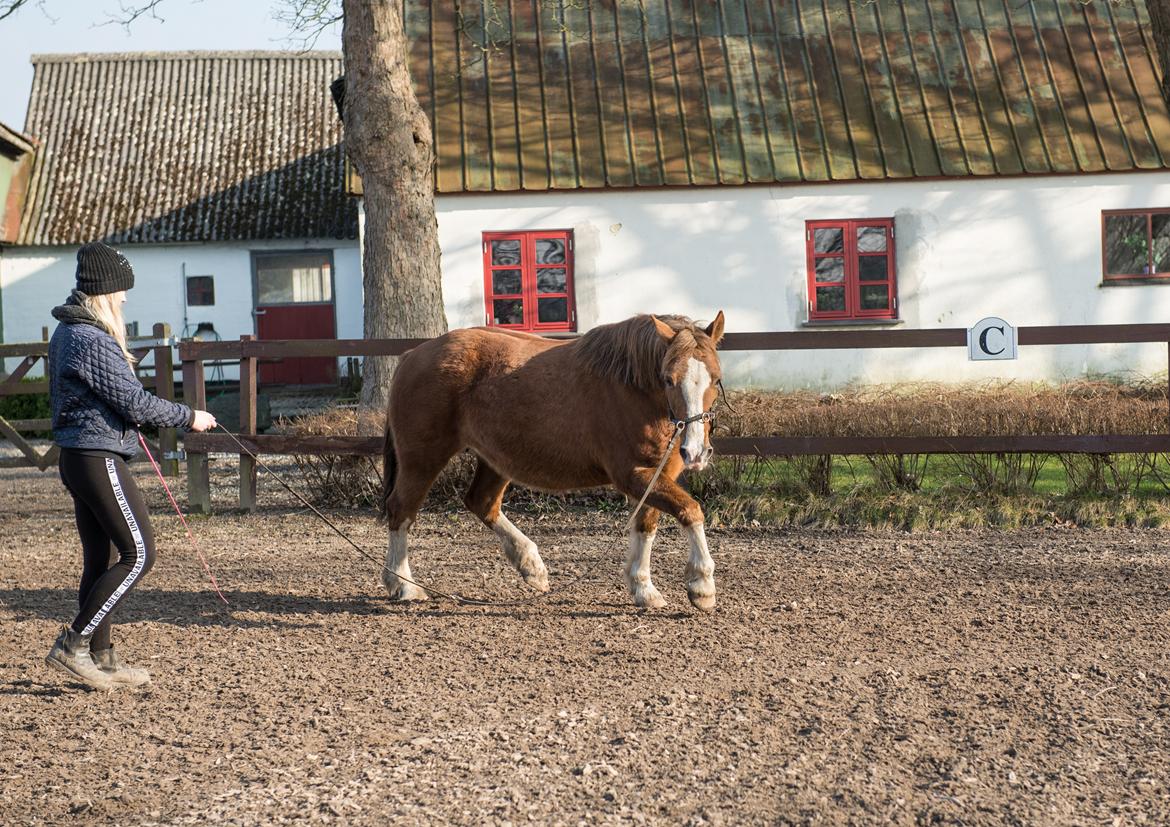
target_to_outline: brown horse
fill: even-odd
[[[661,511],[675,517],[689,532],[690,556],[685,575],[689,600],[700,610],[715,608],[714,566],[705,539],[702,509],[676,481],[684,469],[703,469],[711,455],[709,413],[722,372],[715,348],[724,334],[723,312],[704,329],[684,317],[643,315],[593,329],[578,339],[557,341],[517,332],[482,327],[456,330],[418,346],[402,358],[393,380],[387,416],[385,467],[386,512],[391,535],[382,580],[392,600],[425,600],[426,592],[399,577],[411,579],[406,534],[437,475],[457,452],[470,447],[479,462],[464,504],[499,536],[506,557],[529,585],[541,592],[549,590],[548,573],[536,546],[500,512],[501,500],[510,481],[541,490],[560,491],[611,484],[636,502],[644,494],[677,428],[682,433],[633,524],[623,576],[636,605],[655,609],[666,604],[649,577],[650,551]]]

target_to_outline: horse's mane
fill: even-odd
[[[703,333],[690,318],[676,315],[650,315],[642,314],[621,322],[599,326],[584,334],[577,343],[578,354],[586,366],[597,375],[650,391],[661,386],[660,370],[668,349],[680,347],[693,348],[699,343],[695,334]],[[667,341],[659,333],[654,322],[655,317],[676,331],[674,339]]]

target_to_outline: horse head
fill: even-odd
[[[709,436],[713,417],[710,412],[716,397],[722,372],[716,348],[724,333],[724,315],[721,310],[705,329],[694,325],[687,325],[680,328],[652,316],[658,334],[668,342],[660,367],[660,377],[663,384],[671,419],[683,432],[680,453],[686,470],[700,470],[706,466],[712,453]]]

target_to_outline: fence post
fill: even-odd
[[[169,342],[171,331],[168,323],[157,323],[153,325],[152,333],[155,339],[167,343],[155,347],[154,354],[156,381],[155,392],[162,398],[174,401],[175,395],[172,346]],[[159,436],[160,466],[163,474],[167,476],[177,476],[179,467],[177,456],[177,428],[159,428]]]
[[[207,454],[187,451],[188,502],[190,510],[205,514],[211,513],[211,503],[208,461]],[[206,409],[206,394],[203,361],[197,360],[183,360],[182,365],[184,400],[188,406],[194,409]]]
[[[256,335],[244,334],[240,336],[241,350],[239,383],[240,397],[240,430],[242,434],[255,435],[257,431],[257,359],[253,356],[245,355],[245,343],[256,340]],[[239,504],[242,509],[254,512],[257,502],[257,469],[255,459],[242,452],[239,456]]]

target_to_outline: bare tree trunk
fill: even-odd
[[[447,331],[441,287],[440,254],[434,203],[432,131],[426,115],[418,103],[411,81],[400,0],[344,0],[343,44],[346,80],[344,115],[347,153],[362,179],[365,210],[364,251],[364,334],[366,338],[434,337]],[[390,357],[370,357],[365,360],[361,406],[366,409],[386,409],[394,360]]]
[[[1155,48],[1162,71],[1162,94],[1168,105],[1170,105],[1170,0],[1146,0],[1151,23],[1151,30],[1155,44]]]

